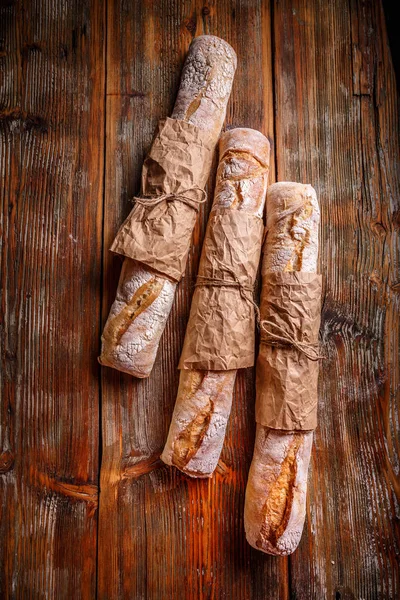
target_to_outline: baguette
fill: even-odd
[[[249,473],[245,499],[244,519],[247,541],[255,548],[267,553],[281,556],[291,554],[296,548],[300,540],[304,524],[306,509],[307,475],[312,447],[313,431],[286,431],[271,429],[257,422],[254,453]],[[318,246],[319,207],[314,189],[309,185],[287,182],[281,182],[270,186],[267,196],[267,234],[263,257],[262,275],[272,272],[283,271],[300,271],[314,273],[317,269]],[[258,364],[262,361],[267,348],[261,343]],[[261,321],[263,318],[262,309],[263,295],[261,301]]]
[[[233,369],[223,371],[182,369],[176,402],[167,440],[161,457],[164,462],[176,467],[189,476],[198,478],[211,477],[217,465],[221,452],[231,408],[234,386],[237,370]],[[216,212],[222,209],[245,212],[263,218],[268,175],[269,157],[270,150],[268,140],[259,132],[249,129],[234,129],[223,134],[220,141],[220,160],[217,175],[214,203],[210,217]],[[201,262],[205,260],[204,251],[204,244]],[[208,228],[206,236],[211,235]]]
[[[129,258],[125,258],[122,269],[115,300],[111,308],[102,337],[102,351],[98,361],[103,365],[112,367],[140,378],[149,377],[154,364],[161,336],[164,330],[173,302],[177,283],[149,267]],[[217,37],[205,35],[195,38],[191,44],[183,70],[179,89],[174,109],[171,115],[173,119],[182,120],[210,133],[211,142],[216,146],[224,121],[236,66],[236,54],[229,44]],[[200,184],[204,188],[208,173]]]

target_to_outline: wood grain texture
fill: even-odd
[[[0,9],[0,21],[2,46],[0,56],[0,169],[2,178],[1,195],[1,316],[0,529],[0,598],[93,598],[96,592],[96,541],[98,493],[99,380],[96,356],[99,345],[102,229],[102,201],[104,122],[103,14],[94,1],[66,2],[57,0],[38,0],[30,2],[2,2]]]
[[[202,209],[185,278],[179,285],[174,305],[151,377],[143,382],[105,368],[103,372],[103,459],[102,463],[99,541],[99,598],[264,598],[267,585],[272,597],[287,598],[287,562],[261,556],[246,544],[243,527],[243,506],[246,475],[251,457],[254,431],[254,379],[251,370],[239,374],[225,449],[215,477],[209,481],[191,481],[173,469],[159,464],[158,457],[164,445],[175,401],[179,379],[177,369],[206,222],[212,199],[211,194],[207,208]],[[139,178],[144,156],[149,147],[158,119],[169,114],[173,105],[185,56],[193,35],[215,34],[227,40],[237,52],[239,64],[228,109],[227,125],[257,128],[272,138],[273,120],[269,7],[266,2],[226,2],[149,2],[137,3],[113,2],[108,5],[107,67],[107,161],[105,212],[105,247],[109,246],[121,222],[131,208],[128,200],[139,190]],[[104,318],[114,296],[120,265],[118,258],[106,254],[104,274],[105,299]]]
[[[321,364],[319,426],[316,432],[309,490],[308,523],[299,549],[291,559],[291,596],[298,599],[321,598],[354,599],[396,598],[400,595],[398,562],[399,550],[398,502],[399,428],[398,404],[399,396],[398,330],[399,302],[399,148],[396,88],[380,3],[354,0],[329,3],[284,0],[274,4],[274,46],[277,170],[278,179],[313,183],[321,204],[320,270],[325,276],[322,334],[327,360]]]

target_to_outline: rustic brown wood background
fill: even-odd
[[[349,600],[399,598],[399,363],[399,151],[397,95],[381,3],[373,0],[183,0],[40,0],[0,2],[1,263],[0,598],[116,599]],[[247,126],[262,130],[274,143],[272,180],[292,180],[314,184],[322,207],[320,268],[325,280],[322,333],[326,358],[321,367],[319,423],[312,458],[306,528],[299,548],[291,558],[267,557],[247,546],[243,529],[243,501],[254,436],[254,374],[251,369],[239,373],[226,443],[217,472],[211,481],[193,481],[159,462],[177,390],[179,358],[208,210],[202,210],[185,279],[181,282],[152,376],[143,382],[97,365],[101,329],[115,293],[121,262],[106,251],[119,225],[130,209],[129,199],[138,191],[141,166],[158,119],[171,112],[186,52],[193,35],[215,34],[228,40],[238,52],[238,68],[227,116],[227,126]]]

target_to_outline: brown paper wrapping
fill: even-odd
[[[212,141],[211,134],[185,121],[167,118],[159,122],[157,132],[150,151],[144,162],[142,173],[142,196],[145,198],[170,195],[152,206],[147,206],[137,203],[119,230],[111,247],[111,251],[139,261],[169,277],[176,281],[180,280],[185,270],[193,230],[197,216],[197,210],[204,197],[203,187],[208,177],[215,145]],[[184,199],[189,199],[190,206]],[[180,195],[186,197],[179,200]]]
[[[260,353],[257,361],[256,384],[256,422],[273,429],[290,430],[313,430],[317,425],[317,392],[319,365],[318,361],[312,361],[299,350],[290,345],[276,346],[263,343],[261,334]],[[263,275],[263,301],[260,309],[262,322],[268,320],[282,328],[298,342],[317,347],[320,321],[322,278],[320,274],[301,272],[273,272]],[[272,327],[268,327],[272,331],[279,331]]]
[[[263,229],[263,220],[253,214],[242,211],[227,209],[218,209],[210,215],[202,251],[197,283],[211,280],[237,283],[231,287],[211,285],[198,285],[195,290],[182,353],[179,365],[179,369],[220,370],[238,369],[254,365],[255,326],[252,288],[254,284],[260,258]]]

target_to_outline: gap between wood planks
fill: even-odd
[[[101,245],[100,266],[100,298],[99,321],[99,331],[101,336],[103,325],[104,283],[104,252],[105,212],[106,178],[107,150],[107,140],[106,136],[107,126],[107,51],[108,29],[108,0],[104,0],[103,7],[103,23],[104,27],[103,50],[104,90],[104,96],[103,100],[104,104],[103,133],[104,144],[103,153],[103,178],[102,201]],[[97,600],[99,591],[98,587],[99,575],[99,538],[100,516],[101,488],[101,473],[103,452],[102,401],[102,380],[101,371],[102,367],[98,363],[99,397],[99,405],[98,410],[99,418],[98,459],[98,475],[97,473],[98,485],[97,520],[96,533],[96,547],[95,586],[95,598]],[[99,337],[98,344],[98,357],[101,352],[101,340]]]

